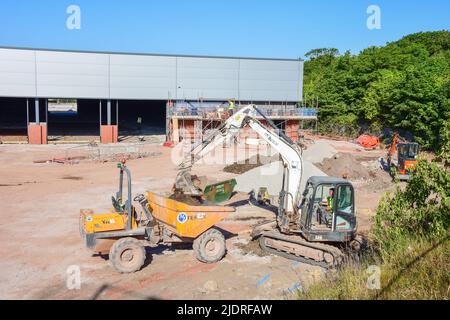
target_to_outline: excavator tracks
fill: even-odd
[[[332,269],[338,267],[344,260],[344,255],[340,249],[334,246],[321,243],[309,242],[297,235],[286,235],[272,231],[262,232],[259,239],[261,248],[266,251],[289,259],[298,261],[312,265],[319,266],[328,269]]]

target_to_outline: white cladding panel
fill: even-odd
[[[230,98],[239,99],[239,59],[206,58],[180,57],[177,60],[177,98],[190,100],[207,99],[219,99],[224,100]]]
[[[299,94],[301,85],[300,78],[300,61],[287,61],[265,60],[241,60],[240,67],[240,99],[252,101],[299,101],[301,96]]]
[[[36,51],[37,89],[37,95],[43,97],[58,97],[81,98],[109,98],[109,55],[92,53],[59,52],[49,51]]]
[[[74,52],[16,49],[0,49],[0,96],[21,97],[36,97],[114,99],[141,99],[156,100],[179,99],[196,100],[200,99],[211,100],[226,100],[231,98],[246,101],[284,101],[295,102],[302,99],[303,61],[283,60],[170,56]]]
[[[0,96],[8,96],[19,97],[36,96],[36,81],[35,58],[35,51],[26,50],[4,49],[0,48]]]
[[[176,57],[128,55],[118,55],[110,54],[110,77],[111,99],[151,99],[162,100],[175,99],[176,89]]]

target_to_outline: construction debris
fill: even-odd
[[[32,162],[38,164],[48,163],[52,163],[67,164],[72,165],[80,163],[82,161],[113,162],[118,162],[124,160],[131,160],[143,158],[154,157],[159,156],[163,153],[159,152],[139,152],[135,153],[128,153],[106,154],[92,154],[88,156],[61,157],[48,159],[38,160]]]
[[[85,160],[89,158],[85,156],[77,156],[79,157],[55,158],[44,160],[36,160],[32,162],[37,164],[41,163],[52,163],[69,164],[73,164],[77,163],[81,160]]]

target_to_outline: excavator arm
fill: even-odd
[[[282,226],[287,226],[297,215],[297,207],[301,197],[300,184],[302,173],[302,151],[300,147],[279,131],[273,123],[262,114],[255,105],[247,105],[225,121],[219,129],[208,136],[200,143],[192,147],[188,155],[179,166],[179,172],[176,179],[175,185],[175,189],[187,195],[200,195],[201,191],[195,184],[190,173],[190,170],[194,164],[220,145],[231,140],[239,134],[240,129],[248,125],[263,139],[280,154],[284,164],[283,183],[283,187],[280,193],[279,222]],[[269,130],[256,119],[258,115],[262,117],[271,125],[273,130]]]

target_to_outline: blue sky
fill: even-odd
[[[371,45],[382,45],[414,32],[450,29],[450,0],[409,1],[403,0],[307,0],[152,0],[147,1],[65,0],[0,0],[0,46],[5,46],[62,49],[200,55],[292,58],[302,57],[310,49],[322,47],[336,47],[342,52],[348,49],[354,54]],[[66,28],[67,8],[71,3],[81,7],[81,30],[70,30]],[[366,27],[367,7],[373,3],[381,8],[381,30],[370,30]]]

